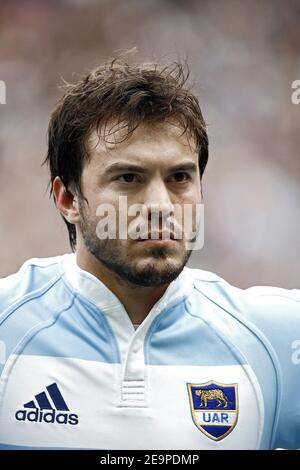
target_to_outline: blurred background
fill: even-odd
[[[46,154],[46,131],[50,113],[61,94],[61,77],[72,82],[115,52],[137,46],[136,60],[170,61],[187,58],[191,71],[191,83],[199,99],[208,127],[210,142],[210,159],[203,181],[205,209],[205,246],[193,255],[188,265],[217,273],[235,286],[272,285],[300,289],[300,107],[291,103],[291,83],[300,78],[300,0],[136,0],[34,0],[10,1],[0,0],[0,79],[5,81],[7,89],[6,105],[0,105],[0,277],[16,271],[25,260],[32,257],[47,257],[70,251],[66,229],[47,192],[48,175],[46,167],[40,165]]]

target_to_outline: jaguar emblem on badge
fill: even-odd
[[[223,439],[234,429],[238,419],[238,384],[222,384],[215,381],[209,381],[209,382],[198,384],[187,383],[190,404],[193,421],[198,428],[208,437],[216,441]]]

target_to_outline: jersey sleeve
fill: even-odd
[[[61,273],[57,268],[57,256],[46,260],[33,258],[25,262],[22,266],[19,271],[0,280],[0,376],[1,376],[8,359],[20,342],[31,328],[39,322],[47,313],[45,308],[37,309],[33,310],[31,301],[37,298],[41,298],[60,277]]]
[[[291,290],[273,287],[252,287],[246,290],[247,295],[251,297],[252,308],[250,313],[256,324],[268,342],[277,374],[278,389],[277,414],[273,432],[273,448],[300,449],[300,290],[295,289]]]

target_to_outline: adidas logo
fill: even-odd
[[[79,423],[78,415],[70,412],[68,407],[56,383],[54,383],[46,387],[47,392],[42,392],[36,395],[34,400],[28,402],[23,405],[23,409],[18,410],[15,415],[15,418],[19,421],[39,422],[65,424],[76,425]]]

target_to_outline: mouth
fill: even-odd
[[[137,240],[141,246],[145,247],[160,248],[165,248],[165,249],[169,248],[174,247],[176,242],[179,242],[175,238],[173,233],[168,232],[168,233],[163,232],[159,232],[155,233],[152,232],[151,234],[145,235]]]

